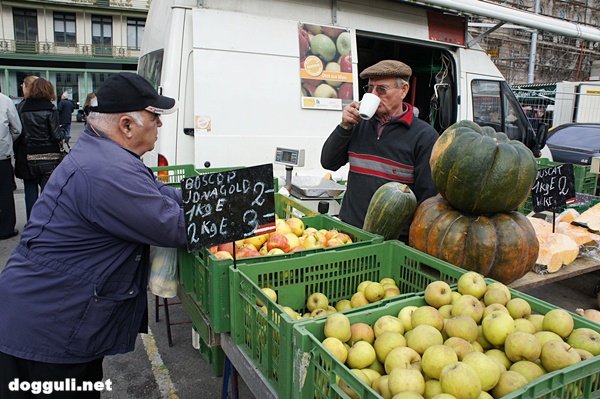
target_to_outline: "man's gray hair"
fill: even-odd
[[[143,112],[145,111],[138,111],[122,113],[101,113],[93,111],[88,116],[88,120],[93,121],[93,124],[99,128],[105,130],[117,124],[121,116],[126,115],[131,117],[138,126],[142,127],[144,125]]]

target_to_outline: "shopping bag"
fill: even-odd
[[[173,298],[177,293],[178,276],[177,269],[177,248],[160,247],[150,246],[150,260],[151,264],[149,280],[149,288],[153,294],[165,298]]]

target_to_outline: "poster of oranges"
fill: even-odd
[[[352,36],[348,29],[304,23],[300,23],[298,28],[300,59],[300,69],[302,104],[302,108],[317,109],[342,110],[344,106],[353,101],[352,48]]]

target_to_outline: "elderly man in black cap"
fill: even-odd
[[[432,182],[429,160],[432,148],[439,135],[431,125],[413,116],[413,106],[403,101],[409,90],[409,80],[413,70],[407,65],[397,60],[383,60],[361,72],[360,77],[369,81],[364,88],[365,92],[375,94],[380,100],[375,116],[368,120],[362,120],[359,114],[359,103],[355,101],[344,108],[341,122],[331,134],[324,144],[321,156],[321,164],[325,169],[337,170],[349,162],[349,170],[347,188],[339,215],[342,220],[357,227],[362,228],[370,200],[377,189],[386,182],[397,182],[407,184],[414,193],[419,203],[438,193]],[[408,242],[408,226],[400,236],[400,240]]]
[[[141,160],[140,156],[154,148],[161,115],[176,111],[176,100],[158,94],[148,81],[136,74],[124,72],[110,76],[97,91],[97,105],[89,115],[89,125],[81,134],[77,144],[55,170],[33,209],[20,241],[0,276],[0,363],[0,398],[29,398],[35,386],[39,393],[52,393],[61,398],[99,398],[101,390],[111,389],[109,381],[102,381],[103,356],[133,351],[138,332],[147,332],[147,288],[149,265],[149,245],[175,247],[186,244],[186,236],[181,192],[158,181]]]

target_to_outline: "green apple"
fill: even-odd
[[[483,316],[484,317],[491,313],[492,312],[497,310],[499,311],[503,311],[506,313],[510,314],[507,308],[503,305],[499,303],[493,303],[495,304],[491,304],[484,307]]]
[[[503,369],[503,371],[508,370],[512,364],[512,363],[508,357],[506,356],[505,352],[499,349],[495,348],[484,351],[484,354],[496,360],[498,363]]]
[[[309,312],[311,312],[318,308],[322,309],[326,309],[329,305],[329,303],[328,298],[323,294],[318,292],[310,295],[307,300],[306,304],[306,308],[307,308]]]
[[[353,295],[350,300],[352,308],[356,308],[362,306],[368,305],[370,303],[367,299],[363,291],[359,291],[354,294]]]
[[[508,314],[501,311],[494,311],[484,318],[481,323],[483,335],[492,345],[498,346],[503,345],[507,336],[516,330],[514,319]]]
[[[348,351],[344,345],[342,341],[337,338],[333,337],[329,337],[322,341],[322,345],[338,359],[342,364],[345,363],[348,355]]]
[[[440,313],[435,307],[427,305],[422,305],[412,312],[411,319],[411,324],[413,329],[420,325],[429,325],[434,327],[440,331],[442,331],[444,326],[444,319]]]
[[[498,382],[495,387],[491,391],[493,398],[500,398],[507,395],[524,386],[528,383],[528,380],[521,374],[515,371],[506,370],[502,373]]]
[[[540,377],[546,373],[546,372],[541,365],[535,362],[530,361],[526,360],[522,360],[512,364],[508,370],[519,372],[521,374],[530,382]]]
[[[531,314],[527,319],[533,323],[536,328],[537,331],[542,331],[543,326],[542,328],[543,323],[544,315],[535,313],[537,314]]]
[[[461,294],[470,294],[480,300],[483,296],[487,288],[487,284],[483,275],[474,271],[468,271],[460,277],[457,283],[457,291]]]
[[[371,386],[371,388],[374,382],[375,381],[381,377],[381,374],[374,370],[370,368],[365,368],[360,370],[370,378],[371,384],[368,385]]]
[[[461,297],[463,295],[461,294],[457,291],[453,291],[452,294],[452,300],[451,304],[453,304],[455,300]]]
[[[341,311],[351,309],[352,307],[350,300],[346,299],[342,299],[336,303],[335,307],[337,311]]]
[[[374,335],[377,337],[386,331],[395,331],[401,334],[405,333],[404,332],[404,326],[402,322],[399,318],[389,315],[383,315],[377,319],[373,326]]]
[[[446,305],[442,305],[438,310],[444,319],[448,319],[452,318],[452,309],[453,305],[452,304],[448,304]]]
[[[266,293],[269,298],[274,302],[277,303],[277,296],[276,292],[272,289],[268,287],[264,287],[260,289]],[[261,307],[264,305],[263,304],[257,297],[256,302],[257,306]]]
[[[463,362],[455,362],[444,367],[441,372],[439,377],[443,392],[453,395],[458,398],[465,399],[477,399],[482,390],[480,379],[473,367]]]
[[[423,373],[429,378],[438,379],[439,381],[441,371],[446,365],[458,362],[458,357],[455,351],[451,347],[441,344],[443,345],[433,345],[428,347],[425,351],[422,356],[421,364]]]
[[[504,345],[504,350],[507,356],[513,363],[522,360],[537,361],[540,356],[542,346],[536,337],[531,333],[519,331],[514,331],[507,336]]]
[[[351,330],[351,326],[348,317],[341,313],[334,313],[327,316],[324,326],[324,335],[327,337],[333,337],[338,338],[341,342],[346,342],[350,339],[352,335]]]
[[[457,316],[461,314],[466,314],[472,317],[477,324],[481,321],[483,314],[483,307],[481,303],[477,298],[469,294],[465,294],[454,300],[452,310],[452,315]]]
[[[378,301],[384,298],[385,293],[385,289],[380,283],[376,282],[372,282],[365,287],[364,292],[365,296],[369,302],[373,303]]]
[[[356,342],[361,341],[365,341],[373,345],[375,338],[373,329],[370,325],[365,323],[360,322],[351,325],[351,337],[348,343],[351,345]]]
[[[496,303],[502,304],[502,305],[506,306],[506,305],[510,299],[505,290],[504,290],[499,287],[492,287],[491,289],[489,286],[484,295],[483,299],[485,304],[488,305]]]
[[[571,346],[567,343],[561,340],[552,340],[545,343],[542,347],[540,358],[542,366],[549,372],[565,368],[581,361],[581,358],[576,349]]]
[[[426,399],[430,399],[434,397],[436,395],[443,393],[439,380],[433,379],[427,379],[425,382],[425,388],[424,395],[423,395]]]
[[[551,310],[545,314],[544,319],[542,325],[542,329],[546,331],[550,331],[554,332],[560,336],[564,339],[570,335],[574,328],[574,320],[570,313],[565,310],[560,308],[556,308]]]
[[[348,356],[346,362],[347,366],[352,369],[360,369],[367,368],[374,362],[376,358],[376,354],[375,350],[373,346],[367,342],[363,341],[360,341],[353,344],[348,351]]]
[[[338,37],[336,41],[337,52],[342,56],[343,56],[350,53],[351,51],[351,36],[350,32],[342,32]],[[312,43],[311,41],[311,45],[312,47]]]
[[[405,337],[401,334],[395,331],[386,331],[376,338],[373,345],[377,355],[377,359],[382,363],[384,363],[387,356],[394,348],[402,346],[406,347],[406,341]]]
[[[421,372],[422,370],[422,359],[421,355],[411,348],[403,346],[399,346],[391,350],[387,356],[385,360],[384,365],[385,370],[388,375],[396,368],[413,368]]]
[[[458,357],[458,360],[462,360],[468,353],[475,351],[472,344],[464,339],[459,337],[450,337],[444,341],[444,345],[451,347],[456,353]]]
[[[537,331],[534,335],[538,340],[542,346],[547,342],[553,340],[558,340],[560,341],[564,340],[557,334],[553,332],[549,331]]]
[[[532,311],[531,306],[525,299],[519,298],[512,298],[507,302],[506,307],[510,314],[513,319],[524,318],[528,318],[531,314]]]
[[[439,330],[432,326],[425,324],[415,326],[408,336],[409,337],[405,337],[407,341],[407,346],[413,349],[422,355],[427,348],[432,345],[439,344],[443,344],[444,339],[442,334]]]
[[[321,83],[323,84],[318,85],[313,94],[313,97],[322,98],[337,98],[337,91],[330,85],[326,83]]]
[[[463,363],[469,364],[476,372],[480,380],[482,390],[487,391],[493,388],[497,383],[503,370],[494,359],[480,352],[471,352],[462,359]]]
[[[478,325],[478,336],[475,342],[476,343],[484,350],[487,350],[492,348],[493,346],[485,337],[483,334],[483,330],[481,325],[482,324]]]
[[[451,318],[446,321],[444,329],[448,337],[459,337],[464,339],[469,342],[476,341],[478,334],[478,326],[471,316],[466,314],[462,314]]]
[[[326,62],[331,61],[335,57],[336,53],[336,45],[332,39],[324,34],[320,33],[313,36],[310,40],[310,47],[313,54],[321,56]]]
[[[411,305],[403,307],[398,313],[398,317],[403,323],[405,333],[406,332],[412,330],[413,327],[411,322],[412,314],[414,310],[418,309],[418,306],[412,305]]]
[[[509,288],[504,284],[500,282],[494,282],[489,284],[488,283],[487,289],[486,291],[490,289],[496,288],[500,288],[504,290],[506,293],[509,301],[512,297],[512,295]]]
[[[393,396],[390,390],[389,389],[389,376],[387,375],[381,375],[383,376],[379,379],[379,383],[378,386],[380,395],[385,399],[391,399]]]
[[[452,291],[449,285],[444,281],[439,280],[429,283],[427,286],[424,293],[424,298],[427,304],[438,309],[444,305],[450,304],[452,300]]]
[[[414,368],[394,368],[389,375],[388,384],[390,391],[393,395],[403,392],[415,392],[421,395],[424,393],[425,385],[425,381],[421,372]]]
[[[364,292],[367,286],[373,282],[370,280],[364,280],[366,281],[362,281],[358,286],[356,290],[358,292]]]
[[[369,369],[371,369],[377,372],[381,375],[382,375],[386,374],[384,366],[382,362],[380,362],[376,357],[376,359],[369,367]]]
[[[574,329],[567,339],[567,343],[574,347],[579,349],[583,349],[591,353],[595,356],[600,354],[600,334],[596,331],[589,328],[582,327]]]
[[[515,319],[515,325],[516,331],[520,331],[527,332],[533,334],[537,332],[537,330],[535,326],[529,319],[523,318],[519,318]]]

